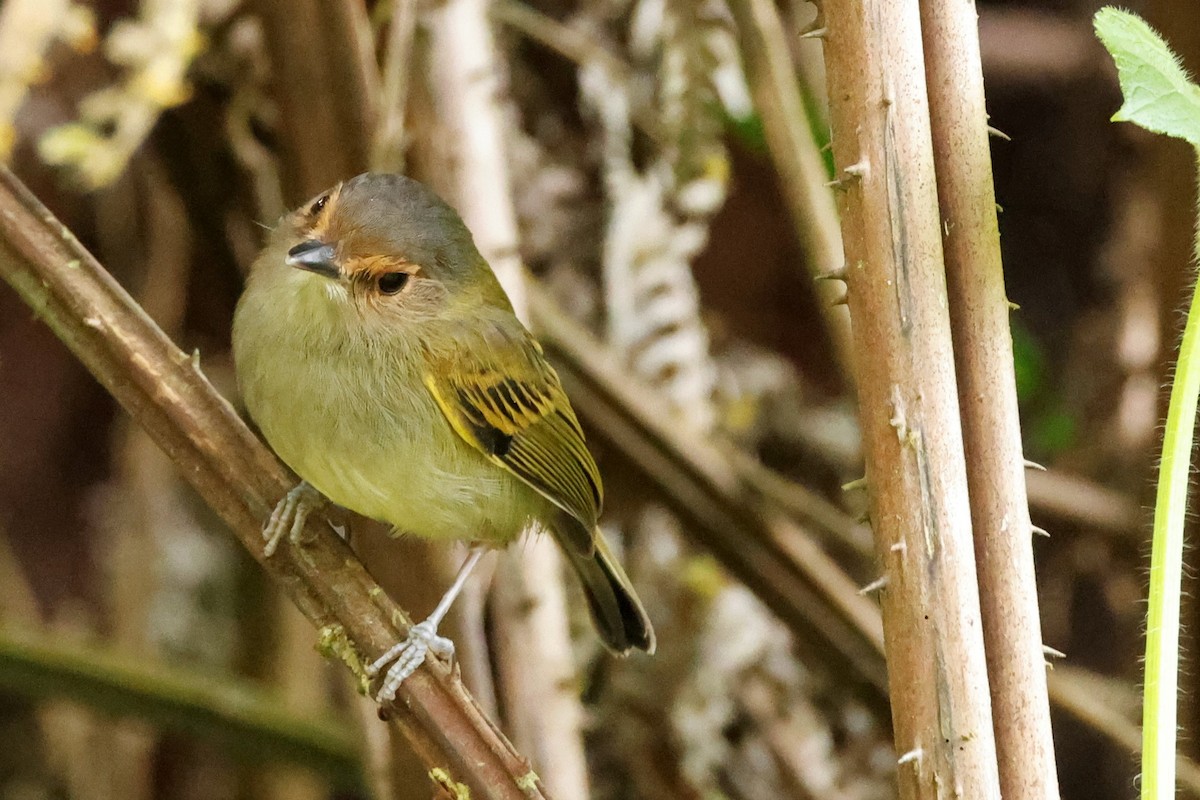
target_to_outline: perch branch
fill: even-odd
[[[398,640],[398,627],[410,624],[406,615],[385,596],[344,543],[317,520],[309,523],[310,546],[284,548],[269,559],[263,555],[262,523],[274,504],[295,482],[278,460],[261,444],[198,370],[198,356],[180,352],[102,267],[6,168],[0,171],[0,274],[178,465],[180,471],[319,630],[326,651],[339,656],[361,677],[363,667]],[[403,684],[389,717],[430,770],[438,769],[470,787],[476,798],[532,799],[546,796],[531,784],[531,767],[488,720],[444,663],[434,658]]]

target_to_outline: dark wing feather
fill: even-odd
[[[562,539],[584,555],[594,551],[593,533],[602,503],[602,483],[595,463],[586,446],[583,433],[554,371],[527,339],[528,350],[506,342],[516,349],[515,358],[499,358],[505,369],[481,365],[475,360],[463,357],[442,363],[428,373],[424,381],[450,423],[463,439],[506,470],[510,471],[566,513],[570,530],[557,530]]]

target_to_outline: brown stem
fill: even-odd
[[[727,462],[738,474],[730,475],[717,458],[730,456],[732,445],[715,450],[708,442],[684,436],[660,423],[662,402],[623,374],[605,348],[557,310],[542,288],[529,284],[531,317],[590,431],[621,454],[689,522],[683,530],[714,553],[728,570],[758,595],[799,636],[812,638],[815,632],[820,643],[845,653],[832,662],[849,666],[843,677],[869,684],[876,670],[883,687],[883,646],[879,610],[856,594],[849,576],[822,554],[809,536],[794,525],[780,522],[763,509],[763,501],[812,525],[825,528],[821,540],[837,541],[856,524],[843,512],[828,507],[815,514],[808,502],[782,501],[777,493],[762,492],[762,467],[748,468],[745,456]],[[1141,740],[1133,723],[1115,724],[1126,704],[1079,686],[1073,677],[1082,671],[1061,666],[1050,677],[1050,694],[1055,705],[1135,757],[1140,752]],[[826,641],[821,632],[827,611],[840,608],[845,625],[839,641]],[[1193,784],[1183,776],[1200,776],[1200,766],[1181,755],[1181,784],[1200,787],[1200,778]],[[1114,511],[1127,505],[1091,486],[1083,496],[1108,497],[1102,506]],[[1122,694],[1134,694],[1132,705],[1138,705],[1134,689],[1126,686]],[[769,570],[757,569],[769,560],[777,566]],[[807,600],[815,595],[822,599],[810,607]],[[1132,512],[1123,509],[1120,516],[1127,519]],[[798,580],[803,587],[787,585]]]
[[[279,104],[280,133],[285,199],[291,205],[367,168],[376,119],[379,77],[373,54],[373,44],[364,4],[350,0],[255,0],[250,7],[262,18],[272,67],[273,92]]]
[[[1000,251],[976,13],[972,6],[921,0],[921,20],[946,273],[970,495],[971,513],[1001,791],[1006,800],[1055,800],[1059,795],[1047,691],[1015,378],[1009,314]]]
[[[938,798],[950,794],[986,800],[1000,797],[971,530],[971,522],[946,293],[917,0],[828,0],[823,5],[828,27],[827,54],[832,133],[841,191],[842,226],[872,524],[885,587],[881,595],[895,738],[900,756],[898,779],[901,798]]]
[[[828,185],[828,176],[804,106],[784,27],[773,0],[734,0],[729,4],[737,23],[742,55],[755,106],[761,115],[766,141],[779,176],[806,266],[814,279],[834,274],[843,269],[844,256],[835,203]],[[820,280],[816,289],[826,329],[833,347],[835,364],[847,386],[853,383],[849,319],[843,307],[836,303],[846,291],[839,281]]]
[[[186,478],[321,632],[322,642],[361,676],[362,664],[378,656],[398,638],[397,625],[408,625],[408,617],[380,591],[347,546],[320,522],[309,522],[310,546],[285,547],[268,560],[263,554],[262,523],[272,506],[295,481],[240,420],[230,405],[214,391],[199,369],[199,358],[179,351],[101,266],[6,168],[0,171],[0,274],[170,456]],[[397,701],[387,712],[429,769],[438,768],[469,787],[476,798],[525,798],[546,796],[530,785],[530,766],[484,716],[443,662],[433,659],[402,685]]]

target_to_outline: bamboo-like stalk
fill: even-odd
[[[748,496],[740,490],[761,484],[758,476],[751,485],[741,457],[724,464],[717,457],[728,448],[715,449],[710,443],[678,436],[670,426],[656,423],[666,402],[621,374],[614,354],[556,309],[544,290],[530,283],[531,314],[537,330],[589,429],[632,463],[632,467],[690,523],[682,529],[718,558],[727,569],[760,597],[799,637],[844,650],[844,657],[824,658],[842,669],[843,679],[869,684],[876,667],[883,686],[883,643],[879,610],[859,596],[847,574],[821,553],[807,533],[794,525],[779,522],[773,511],[797,512],[806,525],[828,528],[819,538],[838,539],[856,523],[846,514],[831,508],[814,515],[805,503],[776,502],[774,495]],[[1136,758],[1142,743],[1136,726],[1123,718],[1120,708],[1138,703],[1118,702],[1088,689],[1089,675],[1081,669],[1061,668],[1049,675],[1050,696],[1055,705]],[[1180,781],[1200,799],[1200,764],[1180,756]],[[821,631],[831,612],[843,614],[844,629],[829,628],[836,641],[827,640]],[[1119,508],[1114,496],[1099,493],[1105,507]],[[760,570],[757,565],[769,562],[785,569]],[[815,606],[807,603],[813,595],[822,599]],[[1135,692],[1126,686],[1125,696]]]
[[[1047,690],[1015,377],[1008,302],[1004,286],[976,15],[973,5],[920,0],[921,21],[945,263],[971,507],[971,514],[1001,791],[1005,800],[1056,800],[1059,795]]]
[[[830,0],[823,4],[828,31],[826,47],[833,142],[839,180],[848,287],[872,523],[885,586],[881,594],[895,740],[900,754],[898,780],[901,798],[939,798],[948,793],[980,800],[1000,797],[971,529],[970,511],[946,293],[917,0]]]
[[[338,656],[365,682],[362,668],[400,638],[397,626],[406,626],[410,620],[376,585],[344,543],[315,518],[309,525],[310,545],[283,548],[269,559],[263,554],[262,524],[274,504],[295,482],[201,375],[198,358],[179,351],[78,242],[7,169],[0,169],[0,274],[172,458],[186,478],[319,630],[325,651]],[[543,797],[530,766],[484,716],[444,662],[433,657],[400,687],[397,702],[388,708],[390,719],[431,771],[467,785],[475,797],[513,800]]]
[[[755,105],[762,119],[766,141],[777,170],[807,268],[815,280],[839,273],[844,267],[844,255],[835,201],[829,188],[826,169],[806,113],[782,21],[773,0],[731,0],[730,7],[737,21],[742,56]],[[845,310],[838,302],[844,289],[834,281],[822,280],[816,289],[837,367],[848,387],[853,385],[850,324]]]

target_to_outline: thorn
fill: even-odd
[[[825,186],[839,190],[845,189],[850,183],[861,180],[865,174],[869,171],[869,167],[865,159],[850,165],[842,169],[842,176],[837,179],[826,183]]]
[[[923,748],[917,747],[901,755],[897,760],[897,765],[902,766],[909,763],[919,762],[923,755]]]
[[[816,14],[811,23],[799,33],[799,38],[825,38],[828,32],[825,17],[823,11],[818,4]]]
[[[863,596],[882,590],[889,584],[890,580],[889,576],[884,575],[858,590],[858,595]]]
[[[832,151],[833,143],[832,139],[822,146],[819,151],[822,154]]]
[[[902,400],[900,394],[898,385],[893,385],[890,403],[892,406],[892,413],[889,418],[888,423],[896,432],[899,442],[903,444],[909,433],[904,413]]]
[[[199,373],[201,367],[200,364],[200,352],[199,348],[195,348],[192,352],[190,359],[192,368]]]
[[[889,549],[891,552],[895,552],[900,553],[906,552],[907,548],[907,544],[903,541],[899,541],[891,545]]]
[[[843,264],[842,266],[819,274],[815,277],[815,281],[829,281],[834,280],[841,281],[845,281],[847,277],[847,273],[846,266]]]
[[[1050,533],[1044,529],[1040,527],[1035,525],[1031,525],[1032,532],[1033,534],[1047,538],[1050,538]]]
[[[995,207],[998,214],[1002,214],[1004,213],[1004,209],[1002,205],[997,202],[996,204],[995,202]]]
[[[867,478],[865,475],[857,479],[848,482],[841,485],[841,490],[846,491],[861,490],[867,488]]]
[[[843,172],[853,177],[861,179],[869,170],[869,164],[864,160],[859,161],[844,168]]]
[[[1053,658],[1062,659],[1066,658],[1066,654],[1050,646],[1043,644],[1042,649],[1044,654]]]
[[[1046,467],[1036,462],[1032,461],[1028,459],[1024,459],[1023,462],[1026,468],[1044,472],[1048,470]]]
[[[1010,311],[1017,311],[1022,307],[1018,304],[1010,300],[1005,300],[1008,306]]]
[[[987,131],[989,135],[1006,141],[1012,141],[1010,136],[989,124],[987,127]]]

